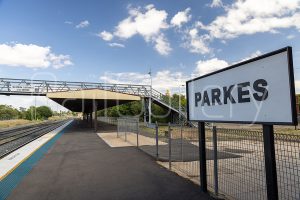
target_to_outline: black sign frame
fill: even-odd
[[[186,81],[186,86],[187,108],[187,120],[189,121],[200,122],[206,122],[227,123],[250,124],[276,125],[291,125],[295,126],[298,125],[296,106],[296,95],[295,90],[294,75],[293,60],[292,51],[292,47],[288,46],[286,47],[257,57],[235,64],[230,66],[204,75],[190,80]],[[288,69],[289,75],[290,94],[291,106],[292,118],[292,122],[272,122],[250,121],[237,121],[215,120],[190,120],[189,111],[189,92],[188,87],[189,83],[193,82],[194,81],[226,71],[249,63],[269,57],[277,54],[284,53],[282,52],[287,52]]]

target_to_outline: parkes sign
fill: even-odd
[[[188,109],[187,116],[189,121],[208,122],[239,123],[271,124],[270,125],[297,125],[297,118],[295,96],[294,75],[293,71],[292,50],[291,46],[281,49],[237,64],[231,66],[197,78],[187,81],[186,85],[187,97],[187,105]]]

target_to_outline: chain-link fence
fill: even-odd
[[[117,121],[117,137],[118,137],[135,146],[138,146],[139,138],[139,123],[138,118],[118,118]]]
[[[215,195],[227,199],[267,199],[263,135],[262,131],[254,131],[243,129],[233,129],[212,127],[206,129],[206,156],[208,189]],[[198,132],[197,128],[180,125],[162,124],[147,125],[139,123],[137,119],[120,119],[117,120],[118,124],[118,136],[124,140],[136,146],[159,161],[166,167],[195,182],[200,185],[199,141]],[[289,134],[275,133],[275,142],[277,174],[279,198],[283,200],[288,199],[300,199],[300,134]],[[114,120],[106,120],[114,124]]]
[[[292,134],[285,134],[275,133],[275,151],[277,171],[279,195],[279,199],[300,199],[300,141],[300,135]]]
[[[108,124],[115,125],[117,126],[118,124],[117,120],[119,119],[116,117],[99,117],[97,118],[99,122],[100,121],[101,121]]]
[[[264,150],[262,133],[257,131],[240,130],[230,129],[216,129],[217,141],[218,173],[216,174],[218,177],[218,188],[220,193],[225,195],[234,199],[266,199],[265,167],[264,162]],[[212,164],[208,164],[208,172],[213,170]],[[208,148],[211,142],[207,142]],[[211,184],[213,183],[209,182],[207,183]]]

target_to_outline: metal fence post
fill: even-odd
[[[139,122],[138,120],[136,124],[137,128],[137,148],[139,148]]]
[[[172,151],[171,146],[171,142],[172,144],[171,139],[172,141],[171,134],[171,130],[170,123],[168,123],[168,127],[169,141],[169,170],[173,169],[172,168],[171,164],[172,160],[171,162],[172,156],[172,154],[171,149]]]
[[[119,119],[117,119],[117,139],[119,136],[119,130],[120,128]]]
[[[182,122],[181,124],[180,130],[181,138],[181,159],[183,162],[183,129],[182,131],[183,127]]]
[[[127,143],[127,135],[128,127],[126,123],[126,118],[124,121],[125,126],[124,130],[125,128],[125,140]]]
[[[159,153],[158,138],[158,125],[157,120],[155,124],[156,136],[156,157],[157,161],[159,157]]]
[[[217,144],[217,131],[216,126],[213,126],[213,144],[214,160],[214,186],[215,194],[218,195],[218,165]]]

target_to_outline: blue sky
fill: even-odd
[[[110,82],[115,83],[136,83],[149,84],[148,70],[152,69],[154,88],[163,92],[169,89],[174,92],[178,92],[180,85],[190,78],[227,66],[231,63],[252,57],[287,46],[293,46],[296,85],[297,89],[300,78],[300,58],[299,34],[300,28],[300,0],[244,0],[232,1],[210,0],[204,1],[192,0],[175,2],[170,0],[158,1],[118,1],[114,0],[104,1],[91,0],[85,1],[61,0],[28,0],[24,1],[10,0],[0,0],[0,77],[76,81]],[[29,97],[1,97],[0,103],[8,103],[18,106],[25,106],[32,105],[33,98]],[[39,104],[45,104],[45,98],[39,98]],[[19,98],[25,100],[20,103]]]

